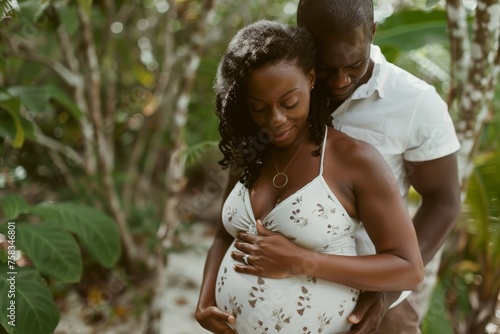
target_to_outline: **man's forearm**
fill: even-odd
[[[442,246],[448,236],[455,226],[460,212],[460,203],[455,200],[445,202],[433,199],[428,199],[422,198],[422,204],[414,216],[413,220],[424,265],[430,261]]]

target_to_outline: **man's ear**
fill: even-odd
[[[372,36],[371,40],[373,41],[374,36],[376,32],[378,25],[378,23],[376,22],[374,22],[372,28]]]

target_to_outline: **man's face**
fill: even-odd
[[[331,97],[335,101],[344,101],[353,93],[355,89],[367,82],[370,77],[373,64],[371,63],[370,54],[371,36],[367,36],[362,28],[342,34],[317,36],[318,50],[318,60],[316,68],[317,80],[327,86]]]

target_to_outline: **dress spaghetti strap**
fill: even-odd
[[[320,164],[320,168],[319,175],[322,175],[323,173],[324,153],[325,154],[326,141],[328,133],[328,128],[325,124],[325,132],[322,146],[321,159]]]

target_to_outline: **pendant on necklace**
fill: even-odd
[[[273,186],[279,189],[279,188],[283,188],[288,183],[288,179],[287,175],[281,172],[278,172],[273,178],[272,183],[273,181]],[[277,184],[277,180],[278,182],[279,180],[283,180],[285,182]]]
[[[274,155],[274,153],[272,150],[271,153],[272,157],[276,171],[277,172],[273,178],[272,181],[274,187],[280,189],[278,188],[282,188],[286,186],[288,182],[288,176],[284,173],[288,168],[300,150],[307,140],[307,136],[303,141],[302,143],[282,172],[279,172]],[[283,183],[275,184],[277,183],[277,179],[283,179]]]

